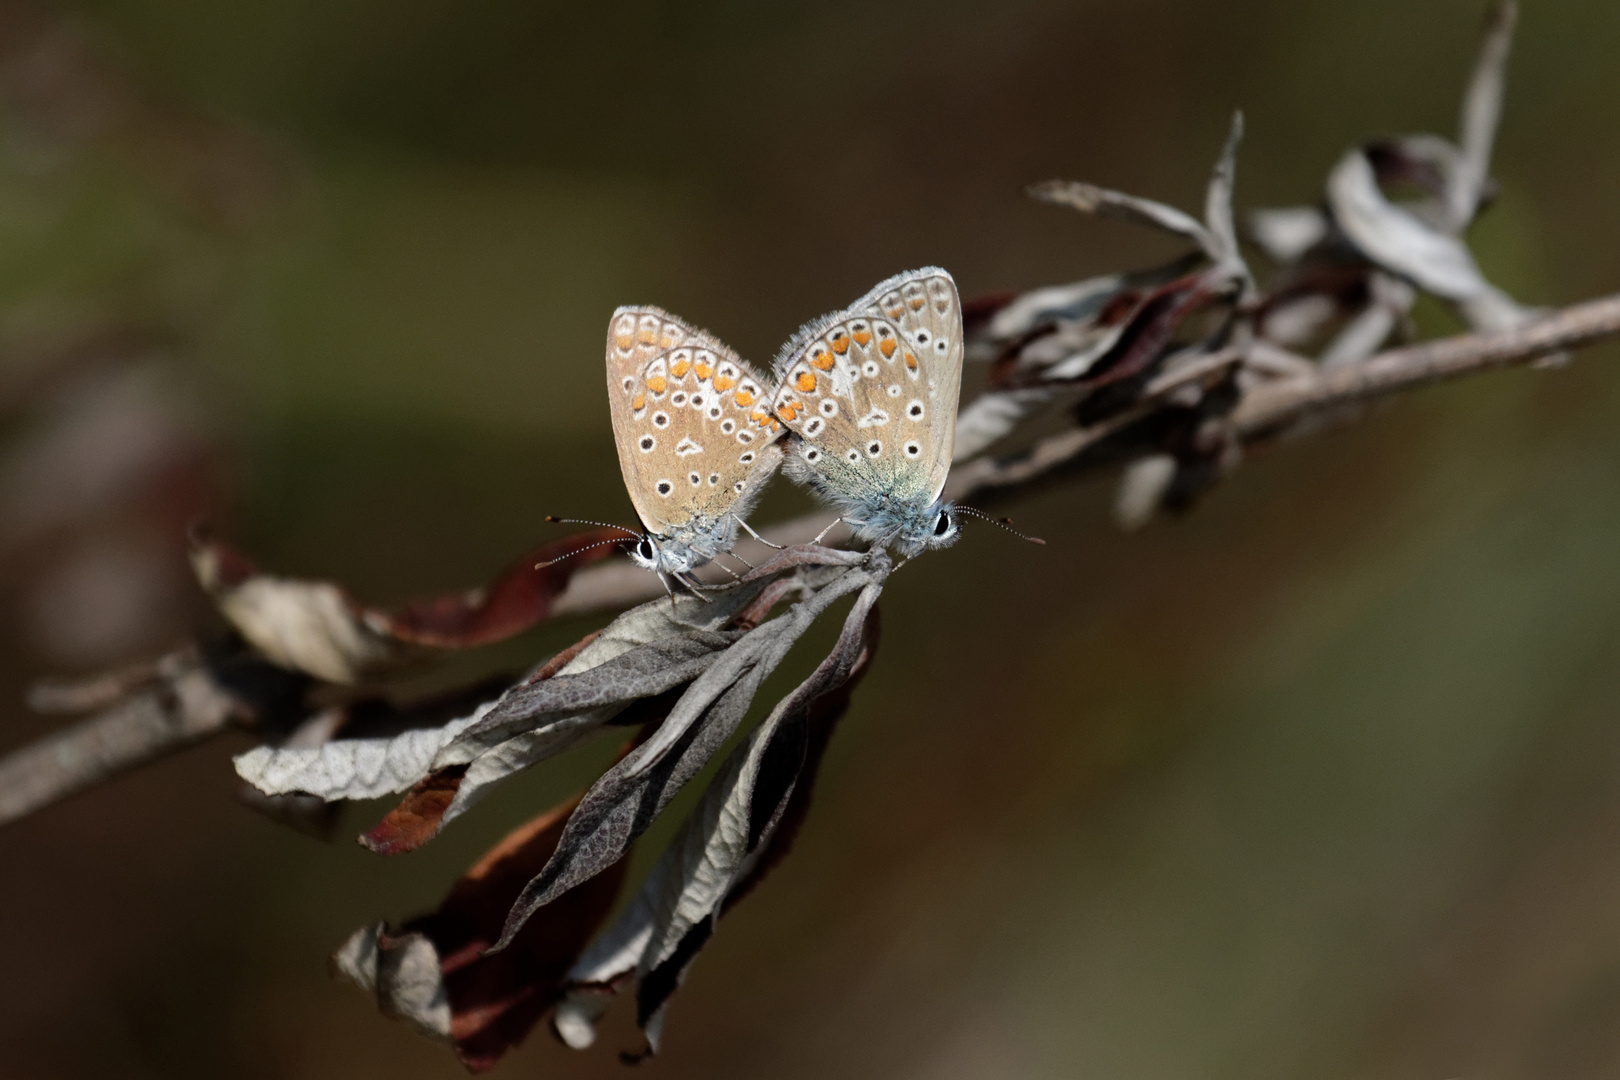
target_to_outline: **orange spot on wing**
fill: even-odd
[[[841,356],[849,350],[849,340],[847,336],[841,332],[837,332],[830,340],[832,349]]]
[[[905,309],[903,305],[901,305],[886,309],[886,313],[892,318],[898,318],[904,314]]]
[[[795,381],[795,385],[802,393],[810,393],[815,391],[817,383],[815,376],[806,370],[800,374]]]
[[[645,393],[637,395],[632,404],[633,411],[641,411],[645,406]]]
[[[735,383],[735,379],[721,374],[714,379],[714,387],[717,392],[724,392],[730,389]]]
[[[734,397],[735,404],[740,408],[746,408],[752,404],[754,400],[754,396],[747,390],[738,390]]]
[[[836,361],[832,354],[824,350],[815,354],[811,361],[812,366],[820,370],[825,371],[831,370],[834,366]]]
[[[788,402],[778,407],[777,412],[782,420],[790,422],[796,419],[798,412],[798,407],[796,403]],[[776,425],[772,424],[773,430]]]
[[[687,360],[682,359],[671,365],[670,372],[673,377],[677,378],[683,378],[690,369],[691,365]]]
[[[636,336],[637,341],[641,344],[646,345],[654,345],[657,341],[657,335],[652,330],[639,330]]]
[[[709,379],[713,373],[713,369],[710,365],[699,363],[695,365],[695,369],[697,376],[700,381]]]
[[[897,346],[893,338],[886,337],[879,345],[880,351],[885,358],[892,358],[893,354],[896,350]]]
[[[863,347],[869,344],[872,338],[871,332],[864,330],[855,331],[853,335],[855,342]]]
[[[908,351],[904,355],[904,361],[908,369],[915,371],[918,367],[918,363],[914,355]]]
[[[655,375],[647,380],[647,386],[650,391],[656,395],[661,394],[665,391],[667,384],[665,377],[661,375]]]
[[[920,310],[926,303],[926,298],[920,297],[915,297],[908,301],[910,307],[914,310]]]
[[[631,334],[619,334],[615,336],[615,344],[618,349],[622,351],[628,351],[635,343],[635,337]]]

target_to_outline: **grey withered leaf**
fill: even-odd
[[[650,1053],[658,1049],[665,1005],[715,925],[728,898],[768,846],[796,785],[806,756],[806,723],[812,704],[849,681],[863,655],[870,618],[882,586],[879,580],[866,584],[845,621],[837,644],[813,674],[774,707],[771,713],[729,757],[631,905],[582,956],[568,976],[573,988],[553,1018],[557,1032],[571,1045],[583,1048],[594,1039],[594,1023],[610,994],[633,972],[637,979],[638,1020],[645,1032]]]
[[[466,764],[509,739],[574,713],[599,713],[597,721],[608,718],[628,701],[661,693],[694,677],[737,636],[719,630],[752,600],[766,584],[756,580],[726,591],[708,603],[690,596],[650,601],[618,616],[593,642],[549,680],[521,683],[508,690],[485,717],[447,744],[434,763],[435,768]],[[678,672],[670,665],[683,665]]]
[[[673,608],[668,600],[650,602],[621,615],[554,678],[520,686],[439,727],[410,730],[388,739],[337,739],[315,748],[256,748],[235,758],[237,774],[265,794],[301,792],[331,800],[372,798],[401,793],[434,770],[451,765],[468,765],[525,729],[549,724],[548,734],[533,740],[519,760],[525,765],[563,749],[581,735],[607,721],[630,700],[651,696],[690,679],[736,636],[703,629],[729,619],[761,585],[733,590],[711,604],[683,596]],[[494,782],[516,770],[492,767],[454,811],[457,815]],[[548,697],[533,691],[561,682],[562,690]],[[492,714],[502,723],[480,726]],[[678,621],[684,616],[697,620],[690,626]]]
[[[836,576],[780,616],[746,633],[690,686],[653,736],[600,777],[569,821],[554,857],[514,903],[499,949],[538,908],[617,861],[687,780],[700,770],[712,752],[734,731],[759,685],[812,623],[837,599],[887,578],[888,558],[879,550],[864,556],[862,565],[837,569]]]

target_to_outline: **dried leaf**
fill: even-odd
[[[438,953],[431,941],[421,934],[391,935],[385,923],[380,922],[355,932],[331,957],[332,970],[376,995],[380,1008],[386,1015],[405,1020],[428,1036],[446,1039],[450,1037],[451,1011],[443,981]]]
[[[1165,204],[1077,181],[1052,180],[1033,185],[1027,189],[1029,195],[1037,200],[1070,207],[1083,212],[1158,229],[1190,240],[1212,258],[1219,258],[1220,243],[1204,225],[1186,213]]]
[[[1460,160],[1446,191],[1446,202],[1453,231],[1460,232],[1475,216],[1488,190],[1490,160],[1501,111],[1507,61],[1517,23],[1517,5],[1511,0],[1498,0],[1488,15],[1480,54],[1464,100],[1459,130]]]
[[[605,873],[553,906],[546,919],[533,921],[501,953],[488,952],[520,887],[550,858],[576,800],[544,814],[507,836],[455,885],[435,913],[410,921],[395,934],[384,923],[358,932],[339,951],[333,962],[338,971],[376,995],[384,1011],[411,1021],[424,1031],[451,1042],[463,1064],[473,1072],[486,1070],[519,1043],[560,996],[563,977],[612,906],[622,883],[622,869]]]
[[[1247,216],[1245,231],[1248,239],[1257,246],[1275,263],[1282,265],[1294,263],[1329,236],[1332,227],[1329,219],[1317,207],[1292,207],[1251,211]]]
[[[1237,240],[1233,204],[1237,147],[1241,141],[1244,127],[1241,111],[1234,113],[1228,136],[1211,178],[1206,195],[1205,219],[1211,246],[1206,249],[1214,260],[1233,269],[1244,279],[1246,288],[1253,289],[1253,283],[1242,257]]]
[[[617,861],[689,778],[699,772],[714,750],[735,731],[761,681],[780,663],[794,643],[827,607],[841,597],[871,584],[874,573],[887,574],[885,555],[862,556],[879,570],[848,568],[788,612],[740,637],[704,674],[698,676],[654,735],[602,776],[588,792],[568,824],[555,856],[524,890],[509,917],[505,940],[517,932],[533,912]]]
[[[359,840],[378,854],[399,854],[418,848],[509,776],[567,748],[615,718],[632,701],[650,699],[687,682],[706,667],[718,650],[739,636],[701,629],[707,625],[723,625],[761,586],[737,589],[710,605],[692,598],[672,611],[668,601],[653,602],[633,610],[552,658],[532,675],[481,708],[476,722],[456,721],[454,729],[441,727],[430,765],[414,778],[403,800]],[[283,783],[277,768],[297,772],[301,783],[321,782],[332,761],[270,757],[266,763],[252,763],[261,777],[273,773]],[[350,740],[329,744],[327,758],[339,761],[376,753]],[[398,769],[414,767],[425,741],[418,732],[409,756],[396,754]],[[680,619],[697,619],[697,630]],[[305,769],[319,773],[306,779]]]
[[[648,1052],[657,1051],[665,1004],[711,932],[729,897],[758,880],[762,861],[785,817],[809,757],[814,725],[817,757],[848,698],[843,693],[876,642],[875,604],[882,582],[865,584],[833,650],[810,677],[782,701],[723,765],[680,834],[661,858],[634,903],[581,958],[569,975],[569,993],[553,1021],[561,1037],[572,1046],[589,1045],[606,996],[633,970],[638,976],[638,1019],[648,1039]]]
[[[1127,466],[1121,477],[1115,503],[1115,519],[1123,530],[1132,531],[1146,524],[1158,509],[1175,475],[1177,462],[1173,455],[1155,454],[1138,459]]]
[[[575,571],[617,553],[619,548],[608,541],[623,534],[617,530],[596,530],[556,541],[519,558],[485,587],[461,594],[441,596],[414,602],[385,617],[389,634],[401,641],[443,649],[462,649],[506,639],[531,628],[548,617],[553,600],[563,592]]]
[[[326,800],[374,798],[404,792],[429,773],[435,755],[457,735],[483,717],[495,704],[489,701],[470,714],[440,727],[406,731],[392,738],[335,740],[315,748],[274,748],[262,745],[232,759],[239,776],[265,794],[275,795],[295,792],[318,796]]]
[[[496,641],[522,631],[543,620],[575,569],[613,553],[611,544],[591,548],[587,546],[622,535],[605,529],[572,536],[539,549],[501,574],[488,588],[416,602],[394,613],[361,605],[334,583],[279,578],[259,573],[250,559],[198,527],[193,532],[191,558],[198,580],[227,620],[259,652],[276,664],[334,683],[353,684],[402,664],[423,649],[459,649]],[[580,549],[587,549],[564,561],[540,568],[535,563],[556,559]]]

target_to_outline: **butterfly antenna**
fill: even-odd
[[[733,515],[734,520],[747,532],[756,540],[769,547],[778,550],[784,550],[784,545],[777,544],[767,540],[755,531],[745,520],[740,517]]]
[[[633,537],[640,539],[644,533],[613,523],[605,523],[592,520],[563,518],[547,514],[544,519],[551,523],[591,525],[600,527],[618,529]]]
[[[971,507],[959,505],[954,508],[961,512],[997,525],[1021,539],[1034,544],[1045,546],[1046,541],[1040,538],[1027,535],[1014,528],[1011,518],[995,518]]]
[[[576,549],[554,559],[536,563],[534,569],[544,568],[559,563],[591,549],[610,544],[621,544],[627,542],[625,538],[616,538],[595,542]]]

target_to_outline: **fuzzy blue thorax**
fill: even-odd
[[[895,549],[904,559],[929,551],[949,546],[960,537],[960,528],[955,518],[953,505],[941,499],[925,504],[918,500],[881,495],[852,503],[845,508],[843,517],[858,541]]]

